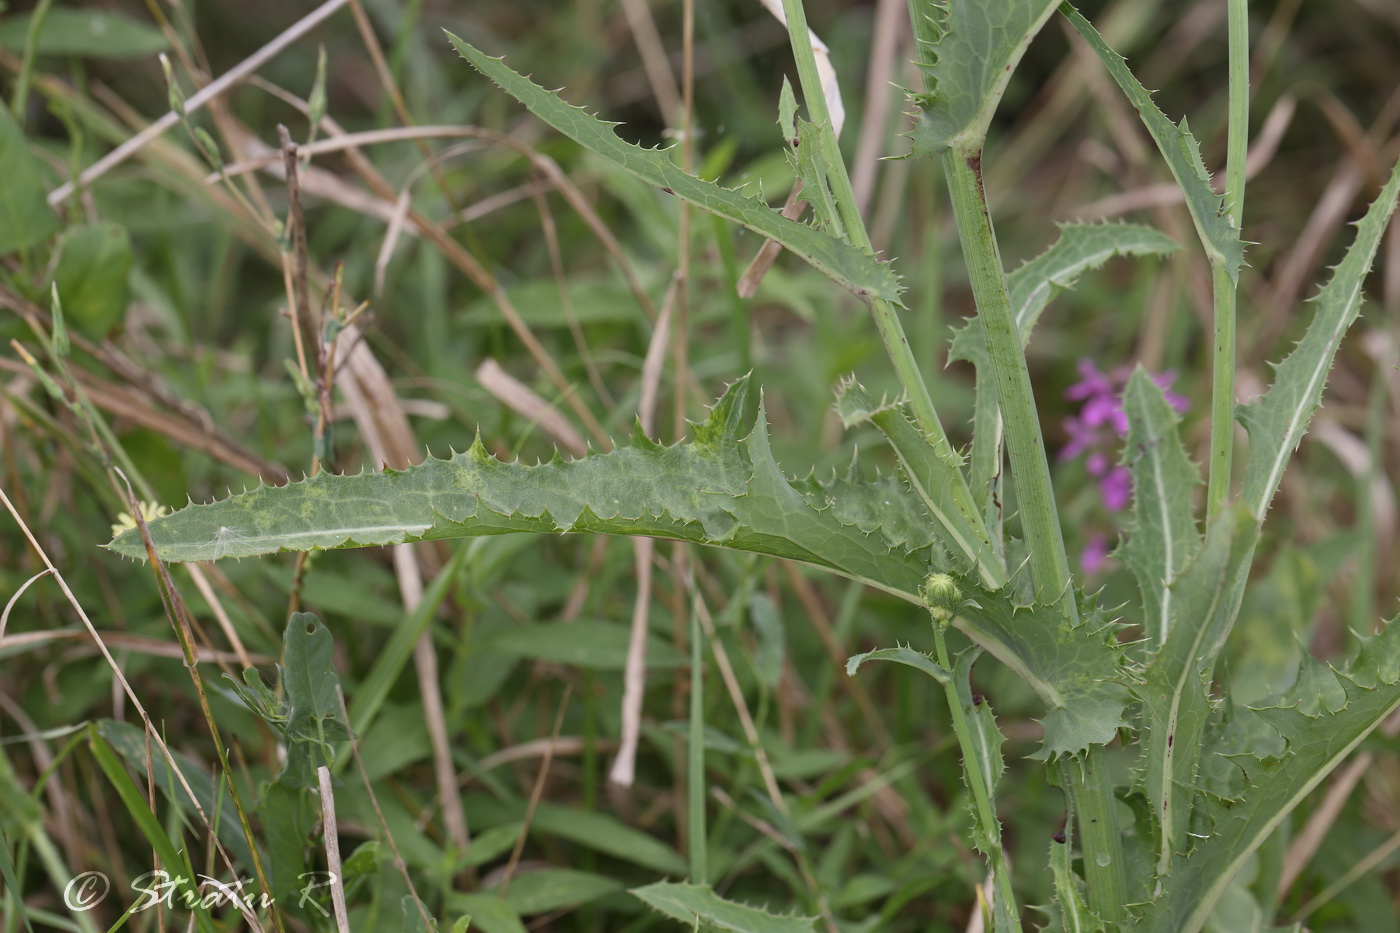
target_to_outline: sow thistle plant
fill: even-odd
[[[1073,7],[1043,0],[910,2],[922,76],[910,157],[937,162],[947,183],[978,314],[954,334],[949,354],[976,367],[974,438],[964,452],[951,445],[900,322],[907,310],[895,268],[872,251],[827,114],[800,0],[784,0],[806,117],[787,92],[780,117],[814,222],[789,221],[759,198],[686,174],[667,152],[628,145],[603,123],[454,35],[448,38],[465,59],[545,122],[618,168],[777,242],[867,305],[903,393],[879,399],[852,379],[840,385],[835,406],[845,426],[873,424],[899,459],[898,476],[790,480],[774,461],[761,401],[756,424],[743,419],[749,381],[737,377],[686,442],[664,447],[642,434],[607,454],[529,466],[498,461],[481,445],[404,471],[312,478],[283,488],[266,487],[150,520],[149,533],[162,559],[188,561],[515,532],[643,535],[766,554],[814,565],[894,594],[927,612],[932,627],[923,644],[881,649],[850,659],[849,673],[871,660],[899,661],[935,679],[945,690],[973,807],[972,841],[987,859],[987,921],[995,931],[1021,930],[1024,915],[996,816],[1004,740],[990,704],[971,694],[968,674],[983,653],[1011,668],[1044,703],[1039,759],[1068,802],[1065,828],[1046,844],[1056,893],[1051,926],[1068,930],[1198,931],[1227,892],[1272,915],[1274,896],[1239,883],[1242,868],[1299,801],[1400,703],[1400,625],[1361,635],[1355,657],[1335,668],[1304,657],[1294,688],[1246,707],[1217,678],[1216,661],[1236,619],[1264,522],[1286,466],[1318,407],[1332,360],[1361,307],[1361,288],[1400,190],[1398,169],[1357,226],[1354,242],[1312,303],[1312,321],[1261,399],[1235,406],[1235,293],[1245,250],[1240,234],[1248,93],[1245,0],[1229,0],[1230,114],[1224,196],[1215,191],[1189,126],[1166,118],[1120,58]],[[1110,257],[1162,254],[1178,247],[1159,231],[1136,225],[1064,225],[1053,247],[1009,275],[1003,269],[979,170],[988,125],[1017,63],[1033,38],[1058,11],[1083,39],[1140,116],[1184,198],[1213,275],[1214,359],[1206,487],[1180,436],[1180,401],[1141,368],[1112,390],[1124,441],[1121,463],[1099,462],[1099,476],[1132,493],[1121,557],[1137,582],[1139,599],[1109,612],[1076,580],[1066,552],[1024,348],[1052,297]],[[642,896],[671,915],[713,920],[731,907],[702,886],[662,885]],[[109,545],[122,555],[145,556],[139,533],[126,530]],[[1248,453],[1236,470],[1232,435],[1237,419],[1248,431]],[[1016,515],[1003,513],[1003,465],[1014,483]],[[756,914],[731,929],[792,928]],[[1108,746],[1133,758],[1131,772],[1110,768]],[[960,631],[974,647],[951,654],[947,630]]]

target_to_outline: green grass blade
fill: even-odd
[[[1191,491],[1201,484],[1199,472],[1182,445],[1178,431],[1179,417],[1147,372],[1140,367],[1132,374],[1124,394],[1123,403],[1129,426],[1124,458],[1132,472],[1134,496],[1131,521],[1121,554],[1135,576],[1142,595],[1144,637],[1153,649],[1162,647],[1175,615],[1173,583],[1199,548],[1202,539],[1191,508]]]
[[[806,562],[879,586],[913,602],[934,558],[942,560],[917,500],[894,477],[865,481],[853,476],[827,483],[787,480],[772,457],[761,405],[758,425],[744,438],[742,414],[747,382],[734,383],[689,442],[664,448],[637,432],[631,446],[569,462],[560,459],[534,466],[499,462],[477,442],[469,451],[404,470],[343,476],[323,474],[283,487],[262,487],[208,505],[194,505],[149,523],[150,532],[162,559],[184,561],[518,532],[644,535],[768,554]],[[142,557],[140,538],[129,530],[108,546],[127,556]]]
[[[994,3],[960,0],[936,3],[931,0],[916,0],[911,5],[911,16],[924,21],[915,34],[935,39],[933,48],[919,48],[926,93],[914,96],[922,111],[913,134],[913,155],[938,155],[951,147],[979,152],[989,125],[1017,63],[1057,5],[1056,0],[998,0]]]
[[[740,224],[776,242],[807,261],[860,298],[876,297],[899,305],[899,281],[889,265],[876,260],[874,256],[820,230],[786,219],[761,200],[695,177],[678,167],[664,151],[646,149],[620,140],[612,126],[563,101],[556,93],[548,91],[506,66],[501,59],[487,55],[449,32],[448,39],[467,61],[547,123],[584,147],[633,175],[703,209]]]
[[[23,889],[18,882],[14,866],[9,854],[9,844],[4,832],[4,827],[0,825],[0,880],[4,881],[6,891],[11,892],[14,900],[15,910],[28,933],[33,933],[29,915],[21,895]]]
[[[1263,520],[1291,456],[1296,449],[1322,399],[1323,388],[1343,336],[1360,314],[1363,284],[1400,193],[1400,163],[1396,164],[1386,185],[1357,226],[1356,238],[1331,279],[1313,300],[1317,312],[1303,338],[1283,362],[1274,366],[1275,383],[1261,401],[1237,409],[1237,415],[1250,434],[1251,452],[1244,476],[1244,500],[1258,520]]]
[[[1234,282],[1243,261],[1243,245],[1237,224],[1224,210],[1223,198],[1215,192],[1201,156],[1199,144],[1190,131],[1185,119],[1176,125],[1158,108],[1151,95],[1128,69],[1125,59],[1110,48],[1097,31],[1076,9],[1067,3],[1061,6],[1062,12],[1099,58],[1134,108],[1157,146],[1182,192],[1201,241],[1212,263],[1224,269]]]
[[[129,815],[136,823],[142,835],[161,860],[163,871],[189,879],[195,879],[197,875],[184,856],[182,847],[177,847],[163,829],[141,791],[132,780],[117,754],[102,736],[94,723],[88,726],[89,747],[109,783],[117,793]],[[209,911],[197,901],[192,913],[200,931],[212,931]],[[192,882],[186,890],[177,891],[177,899],[187,893],[196,893]]]

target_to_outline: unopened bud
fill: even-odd
[[[953,575],[943,573],[933,573],[926,578],[922,591],[923,600],[935,622],[946,625],[963,602],[963,595]]]

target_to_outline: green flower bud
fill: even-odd
[[[963,601],[963,595],[954,577],[945,573],[933,573],[926,578],[921,595],[933,619],[941,625],[948,623]]]

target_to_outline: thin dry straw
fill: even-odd
[[[185,115],[192,113],[239,82],[347,3],[349,0],[328,0],[233,68],[188,98],[183,106]],[[182,115],[171,110],[159,119],[106,155],[80,174],[77,184],[85,187],[125,160],[180,121]],[[48,195],[48,203],[54,207],[64,202],[75,192],[74,183],[63,184]]]

